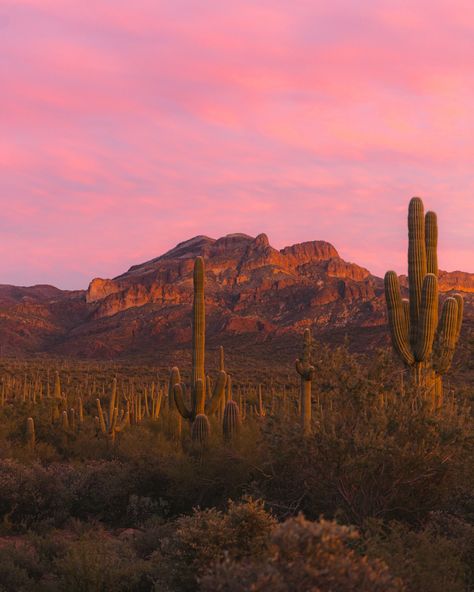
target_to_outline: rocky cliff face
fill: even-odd
[[[39,352],[96,357],[148,353],[157,347],[165,348],[189,342],[193,260],[199,254],[206,260],[206,294],[208,334],[211,340],[238,336],[251,340],[263,341],[299,331],[305,326],[312,325],[321,333],[379,326],[385,323],[385,309],[382,280],[358,265],[344,261],[332,245],[323,241],[311,241],[277,250],[271,246],[265,233],[254,237],[243,234],[233,234],[217,239],[199,236],[181,243],[164,255],[133,267],[119,277],[112,279],[94,278],[85,292],[64,292],[49,286],[26,288],[0,286],[0,343],[3,353],[29,354]],[[474,274],[440,272],[440,290],[466,292],[468,317],[474,309]]]
[[[206,259],[206,292],[209,303],[224,307],[231,313],[236,311],[240,314],[256,312],[262,306],[270,306],[275,312],[269,320],[276,321],[283,313],[288,314],[294,305],[294,294],[290,294],[292,288],[297,288],[298,296],[314,306],[343,299],[354,300],[361,297],[370,298],[375,295],[376,283],[367,270],[342,260],[333,246],[323,241],[308,242],[277,250],[270,246],[267,236],[262,234],[254,238],[241,234],[234,234],[216,240],[205,237],[196,237],[179,245],[161,257],[131,268],[128,272],[113,280],[94,279],[89,286],[86,298],[87,302],[95,305],[94,316],[100,318],[111,316],[128,309],[147,304],[167,305],[171,304],[190,303],[192,270],[194,258],[201,253]],[[268,317],[268,311],[261,310],[264,318]]]

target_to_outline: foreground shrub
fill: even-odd
[[[72,490],[72,483],[74,475],[72,468],[66,465],[58,465],[54,464],[48,467],[44,467],[38,464],[24,465],[11,461],[0,461],[0,515],[4,517],[4,523],[9,524],[11,523],[25,527],[50,526],[58,526],[64,523],[69,517],[73,495]]]
[[[382,558],[387,564],[392,572],[402,578],[406,585],[408,592],[465,592],[466,590],[469,569],[468,562],[474,547],[466,548],[470,537],[466,535],[465,530],[460,532],[462,538],[455,537],[451,539],[437,532],[433,525],[428,524],[425,528],[419,531],[410,530],[406,525],[395,522],[386,525],[379,521],[370,522],[366,535],[367,545],[367,551],[369,555]],[[456,519],[452,517],[456,524]]]
[[[68,544],[64,556],[56,560],[53,567],[55,575],[55,591],[66,590],[70,592],[134,592],[150,590],[151,586],[151,581],[147,576],[146,564],[142,561],[138,560],[128,544],[99,533],[86,535]]]
[[[30,592],[37,589],[38,581],[42,574],[42,568],[34,549],[28,547],[23,545],[18,548],[12,545],[0,549],[0,592]]]
[[[254,592],[287,592],[316,590],[320,592],[397,592],[404,590],[401,581],[391,576],[386,565],[378,559],[371,560],[357,554],[350,546],[359,537],[355,530],[326,521],[310,522],[301,516],[287,520],[275,528],[272,534],[270,546],[262,558],[228,558],[201,579],[201,589],[205,592],[246,592],[250,589]]]
[[[157,568],[159,584],[179,592],[196,590],[198,580],[210,567],[213,563],[228,557],[238,560],[249,557],[259,557],[264,553],[275,521],[264,509],[262,502],[248,500],[242,503],[230,503],[226,513],[213,509],[201,511],[196,509],[192,516],[179,518],[174,524],[173,531],[164,542],[161,549],[154,555],[153,560]]]

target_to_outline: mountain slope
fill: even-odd
[[[205,257],[207,324],[210,343],[232,339],[252,343],[285,338],[311,324],[323,338],[330,338],[333,333],[358,333],[363,328],[379,327],[386,322],[382,280],[358,265],[344,261],[330,243],[315,241],[298,244],[279,250],[273,248],[264,233],[254,238],[244,234],[233,234],[217,239],[200,235],[179,244],[167,253],[131,268],[125,273],[113,279],[93,279],[87,291],[67,292],[48,286],[24,288],[0,285],[0,347],[4,354],[29,355],[36,353],[46,353],[94,358],[152,354],[156,348],[163,350],[188,345],[191,333],[192,273],[194,258],[198,255]],[[467,323],[472,322],[474,306],[474,274],[459,272],[440,272],[441,291],[461,291],[465,293]]]

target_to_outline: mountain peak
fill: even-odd
[[[277,337],[300,331],[311,324],[318,331],[371,328],[385,323],[385,305],[382,280],[371,275],[368,270],[342,259],[333,245],[325,241],[308,241],[277,249],[271,246],[267,235],[262,233],[254,237],[241,233],[231,233],[216,239],[202,234],[181,242],[162,255],[133,267],[129,271],[114,279],[94,278],[86,293],[69,293],[46,286],[27,288],[0,286],[0,311],[3,315],[3,335],[0,346],[10,353],[47,351],[91,357],[103,357],[155,351],[158,346],[166,349],[188,343],[190,338],[189,314],[193,296],[193,266],[196,256],[204,256],[206,273],[206,300],[209,338],[218,341],[237,335],[251,341]],[[474,275],[460,272],[448,273],[440,271],[440,292],[464,291],[466,318],[471,318],[474,313]]]

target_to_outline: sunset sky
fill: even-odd
[[[217,238],[231,232],[266,233],[275,248],[317,238],[333,243],[345,259],[361,264],[380,275],[390,268],[406,270],[406,211],[410,196],[421,195],[427,208],[437,210],[440,226],[440,267],[474,272],[474,5],[472,1],[314,0],[198,0],[2,0],[0,7],[0,283],[22,284],[51,283],[62,288],[84,288],[94,276],[111,277],[200,233]]]

